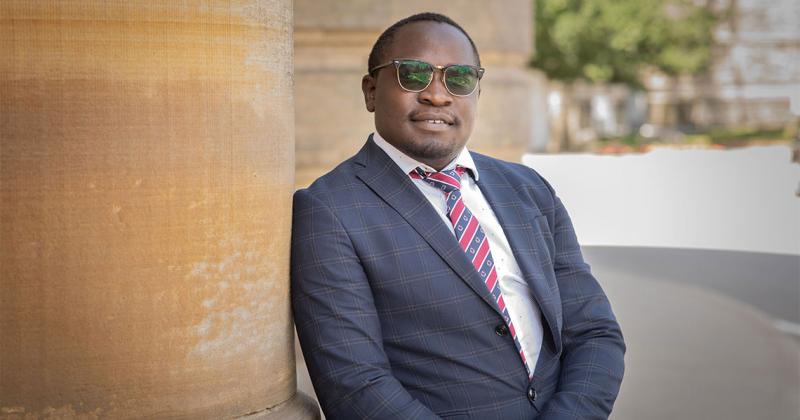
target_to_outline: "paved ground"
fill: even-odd
[[[616,420],[664,419],[745,420],[800,420],[800,343],[775,329],[773,318],[751,305],[705,286],[697,286],[692,273],[701,272],[714,276],[706,267],[693,270],[685,264],[703,265],[707,258],[699,258],[695,255],[681,261],[669,260],[667,252],[661,261],[634,252],[627,256],[609,251],[587,250],[587,256],[610,299],[623,329],[628,347],[625,378],[612,418]],[[298,364],[298,388],[312,396],[314,394],[301,360]],[[766,265],[757,270],[763,279],[769,279],[770,273],[779,273]],[[722,269],[723,276],[732,274]],[[738,298],[748,298],[746,292]]]
[[[626,375],[612,419],[622,420],[645,419],[694,419],[713,420],[762,419],[788,420],[800,418],[800,356],[796,342],[774,329],[772,319],[750,306],[717,293],[690,285],[627,277],[623,274],[612,276],[602,267],[596,267],[622,326],[628,346],[626,357]]]

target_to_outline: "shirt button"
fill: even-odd
[[[527,396],[530,402],[532,403],[536,400],[537,396],[537,393],[535,389],[533,388],[529,388],[527,394]]]
[[[505,336],[507,335],[509,331],[508,327],[504,324],[499,324],[495,329],[495,333],[499,336]]]

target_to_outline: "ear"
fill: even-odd
[[[374,112],[375,108],[374,101],[375,103],[376,79],[368,74],[362,77],[362,91],[364,95],[365,105],[368,112]]]

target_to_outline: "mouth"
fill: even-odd
[[[452,125],[447,123],[440,120],[412,120],[413,126],[420,130],[430,132],[441,132],[446,131],[451,129]]]
[[[417,126],[424,129],[433,130],[444,130],[454,125],[455,121],[453,117],[445,114],[423,113],[419,113],[410,115],[410,120]]]

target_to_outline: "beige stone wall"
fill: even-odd
[[[444,3],[393,0],[379,2],[360,0],[321,2],[310,0],[295,0],[295,65],[297,185],[303,186],[356,152],[373,129],[372,115],[365,110],[360,86],[361,78],[366,72],[368,54],[379,33],[399,19],[418,12],[431,11],[448,15],[468,31],[478,47],[486,73],[482,83],[478,122],[469,145],[471,149],[518,161],[522,153],[532,147],[537,136],[544,136],[544,79],[525,67],[532,51],[532,4],[527,0],[511,0],[500,2],[457,0]]]

